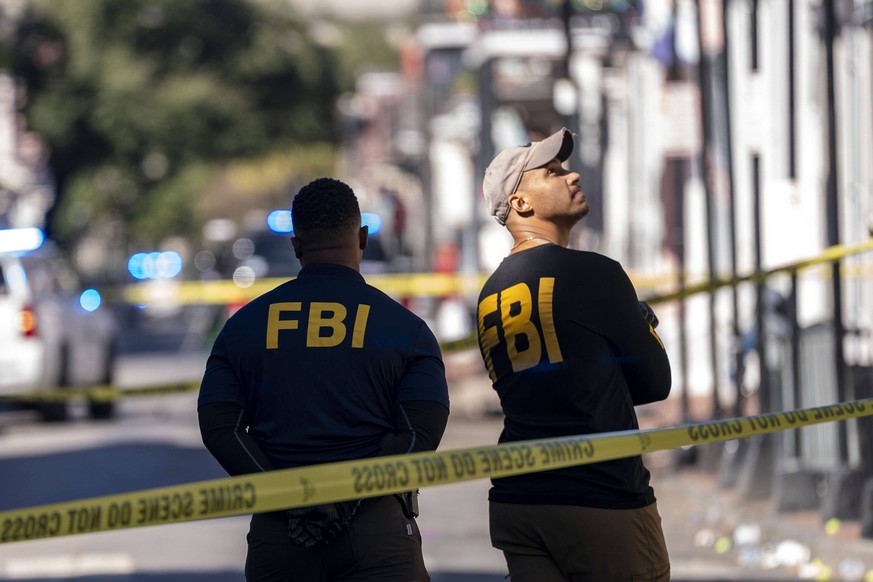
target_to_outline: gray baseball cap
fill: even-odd
[[[538,142],[533,142],[523,146],[509,148],[499,153],[486,168],[483,184],[483,194],[489,211],[501,225],[505,224],[510,208],[507,200],[517,189],[525,171],[545,166],[556,157],[561,163],[569,159],[574,147],[574,136],[566,127]]]

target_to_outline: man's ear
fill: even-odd
[[[360,228],[359,235],[359,247],[361,251],[365,250],[367,248],[368,240],[368,236],[369,236],[368,232],[369,226],[365,225]]]
[[[303,252],[301,247],[301,243],[297,237],[292,236],[290,238],[292,245],[294,249],[295,255],[298,259],[302,258]]]
[[[507,202],[510,208],[514,210],[518,213],[522,213],[529,212],[531,208],[526,198],[517,192],[509,196]]]

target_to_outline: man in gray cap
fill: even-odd
[[[487,168],[482,188],[489,211],[512,235],[516,244],[482,288],[477,309],[480,351],[506,418],[499,442],[639,429],[634,406],[666,399],[671,389],[671,372],[667,355],[655,329],[658,320],[648,306],[638,301],[635,289],[620,264],[600,254],[568,249],[571,229],[589,212],[589,205],[579,186],[580,175],[562,167],[573,151],[573,135],[565,127],[541,141],[500,152]],[[504,552],[512,582],[670,580],[669,558],[649,474],[640,456],[493,480],[489,495],[491,544]]]

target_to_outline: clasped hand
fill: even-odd
[[[291,541],[308,549],[319,543],[328,543],[339,535],[347,526],[359,507],[359,501],[347,501],[330,504],[326,504],[292,509],[285,511],[288,518],[288,534]]]

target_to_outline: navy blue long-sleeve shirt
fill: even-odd
[[[500,442],[639,429],[634,406],[665,399],[671,390],[670,364],[659,336],[640,313],[638,299],[630,280],[617,262],[596,253],[571,250],[550,243],[507,256],[482,288],[478,309],[480,351],[506,416]],[[640,456],[494,480],[489,498],[497,502],[582,505],[596,507],[628,508],[646,506],[655,500],[648,473]]]

